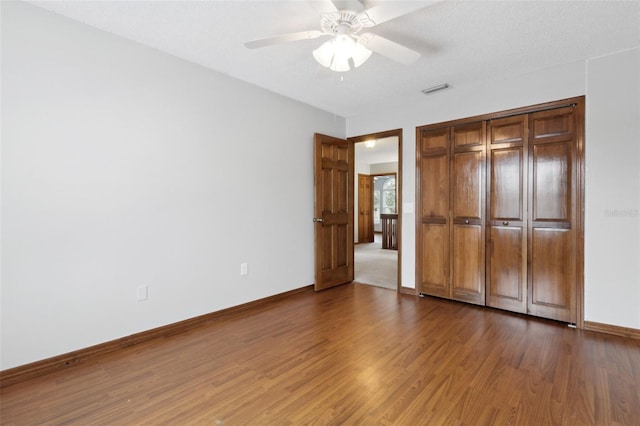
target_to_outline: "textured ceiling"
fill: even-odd
[[[527,73],[557,65],[600,56],[640,45],[640,0],[620,1],[458,1],[424,2],[427,6],[419,11],[376,26],[372,31],[422,53],[421,59],[408,67],[375,54],[360,68],[340,74],[327,71],[316,63],[310,52],[326,40],[307,40],[253,50],[244,47],[243,42],[273,35],[319,28],[319,14],[323,2],[304,1],[30,1],[32,3],[87,24],[199,64],[344,117],[355,116],[363,107],[417,95],[422,89],[446,81],[455,88]],[[365,8],[381,3],[364,1]]]

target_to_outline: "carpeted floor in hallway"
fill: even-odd
[[[355,258],[355,281],[366,284],[397,290],[397,250],[392,250],[382,249],[381,238],[381,234],[375,234],[375,241],[372,243],[354,244]]]

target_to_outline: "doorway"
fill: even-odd
[[[400,265],[401,259],[401,221],[402,129],[355,137],[347,139],[354,143],[355,152],[354,163],[356,177],[354,191],[354,282],[399,290],[401,281]]]

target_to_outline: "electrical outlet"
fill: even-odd
[[[137,287],[137,301],[143,301],[147,300],[148,296],[148,286],[146,285],[142,285]]]
[[[240,264],[240,275],[243,276],[249,275],[248,274],[248,263],[245,262]]]

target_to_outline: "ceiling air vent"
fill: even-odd
[[[427,88],[422,90],[423,93],[428,95],[451,87],[448,83],[443,83],[438,85]]]

